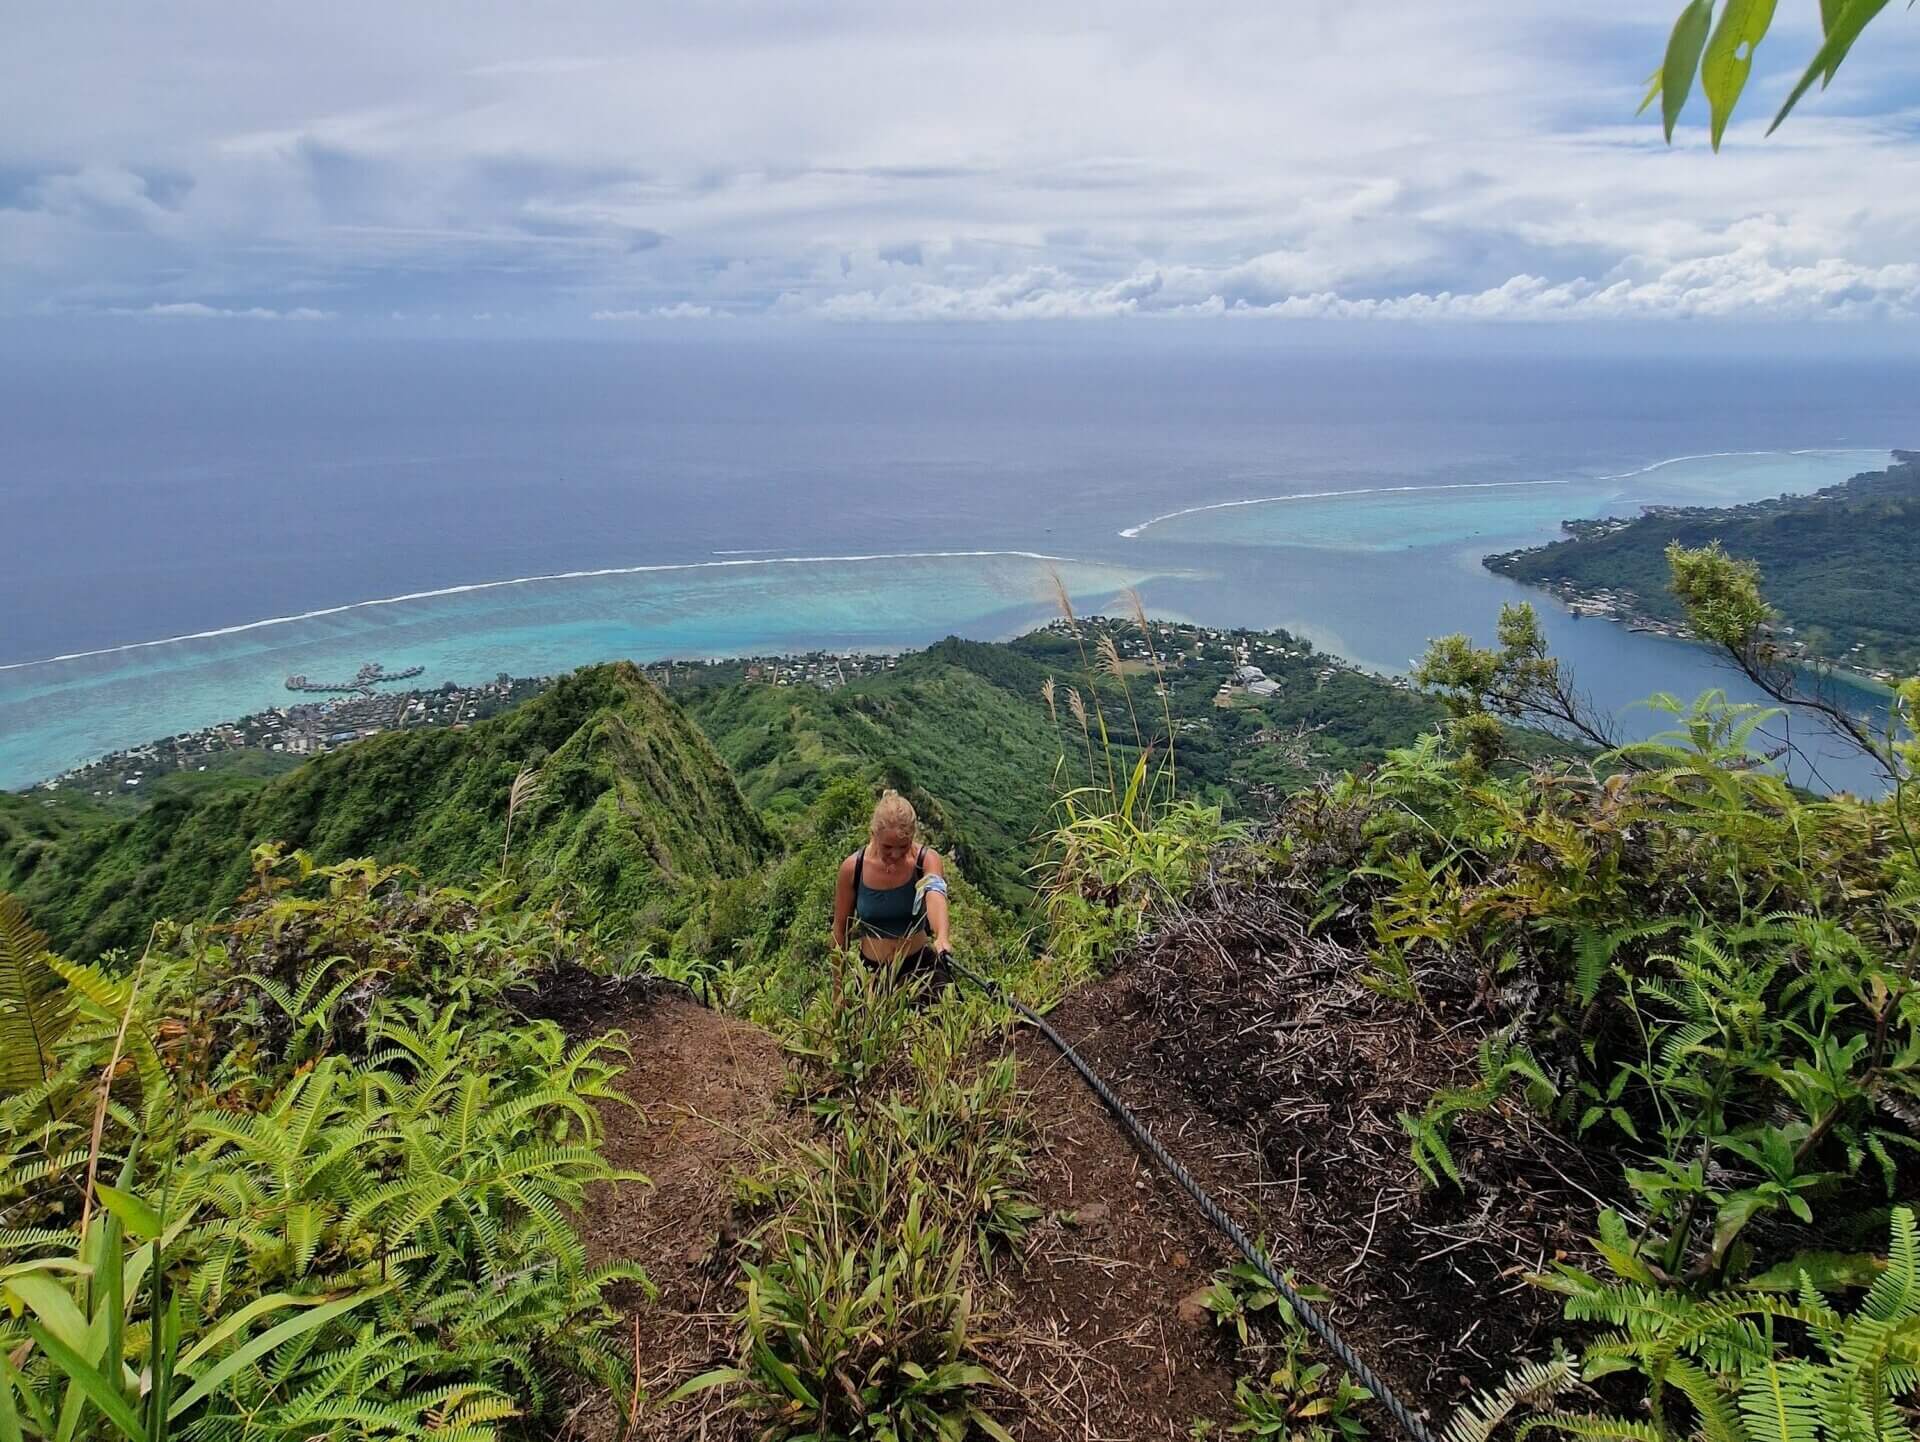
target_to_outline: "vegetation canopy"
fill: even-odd
[[[1886,773],[1885,798],[1808,797],[1775,774],[1761,707],[1656,698],[1667,734],[1628,744],[1583,699],[1528,606],[1506,611],[1492,646],[1441,638],[1406,691],[1341,668],[1294,639],[1074,615],[1008,648],[954,643],[831,695],[728,683],[672,703],[629,668],[600,668],[463,735],[353,749],[176,816],[171,843],[139,815],[24,840],[10,864],[82,939],[130,854],[209,858],[181,920],[141,910],[180,882],[137,877],[114,921],[138,944],[75,957],[0,897],[0,1440],[555,1436],[572,1418],[604,1435],[913,1439],[1042,1436],[1069,1341],[1021,1320],[1071,1267],[1123,1267],[1084,1226],[1149,1186],[1130,1151],[1103,1192],[1059,1140],[1079,1103],[1023,1050],[1008,1009],[968,989],[864,966],[827,944],[834,877],[883,783],[905,787],[950,852],[957,941],[969,964],[1037,1008],[1112,1003],[1085,1038],[1126,1091],[1154,1100],[1171,1143],[1257,1164],[1236,1200],[1287,1266],[1396,1386],[1457,1408],[1447,1442],[1544,1432],[1645,1442],[1888,1442],[1913,1435],[1920,1340],[1912,1198],[1920,1192],[1920,850],[1914,828],[1920,680],[1898,686],[1884,722],[1853,715],[1784,662],[1764,566],[1714,546],[1670,546],[1667,584],[1692,630],[1785,708],[1815,711]],[[1382,1427],[1375,1400],[1341,1373],[1252,1269],[1208,1263],[1185,1353],[1197,1379],[1178,1425],[1245,1436],[1348,1442]],[[776,1056],[757,1127],[734,1127],[697,1200],[721,1221],[692,1264],[673,1216],[629,1244],[590,1234],[582,1218],[632,1210],[650,1183],[611,1160],[610,1137],[640,1132],[672,1168],[687,1166],[676,1113],[627,1114],[628,1066],[658,1078],[722,1061],[653,1051],[670,996],[730,1012]],[[307,838],[340,837],[337,803],[389,854],[334,859],[255,835],[265,819],[301,815]],[[701,1342],[660,1329],[659,1267],[696,1289]],[[994,725],[1007,743],[969,779],[962,729]],[[466,827],[384,795],[394,767]],[[1382,736],[1341,719],[1371,704]]]
[[[1717,152],[1726,126],[1747,84],[1757,47],[1765,40],[1775,20],[1776,0],[1717,0],[1690,0],[1677,17],[1662,61],[1652,74],[1641,112],[1659,100],[1666,139],[1669,144],[1697,76],[1709,103],[1712,146]],[[1771,136],[1817,82],[1824,90],[1865,30],[1887,7],[1890,0],[1817,0],[1822,41],[1767,130]]]

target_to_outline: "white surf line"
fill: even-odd
[[[1456,483],[1358,488],[1243,499],[1185,508],[1157,516],[1117,533],[1130,540],[1149,527],[1180,516],[1213,510],[1291,501],[1375,494],[1523,486],[1588,484],[1638,477],[1671,465],[1696,460],[1777,455],[1809,456],[1814,455],[1880,454],[1884,447],[1824,447],[1792,450],[1748,450],[1707,453],[1669,457],[1631,471],[1595,477],[1575,477],[1499,482]]]
[[[1451,483],[1431,485],[1384,486],[1300,493],[1235,500],[1189,507],[1163,514],[1118,532],[1122,538],[1136,539],[1146,528],[1185,515],[1215,510],[1286,502],[1378,494],[1575,484],[1570,478],[1497,482]]]
[[[1595,477],[1595,481],[1608,481],[1638,477],[1674,464],[1697,460],[1780,455],[1802,456],[1819,455],[1878,454],[1882,448],[1870,447],[1824,447],[1786,450],[1773,449],[1759,450],[1740,450],[1669,457],[1631,471]]]
[[[957,550],[928,552],[803,556],[652,564],[551,573],[464,584],[320,608],[294,614],[151,640],[52,656],[35,660],[0,664],[2,672],[226,636],[364,609],[545,582],[716,568],[935,559],[973,559],[1007,557],[1054,563],[1076,564],[1073,558],[1021,550]]]

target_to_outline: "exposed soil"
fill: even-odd
[[[627,1259],[641,1263],[659,1292],[649,1300],[638,1287],[624,1289],[615,1299],[630,1315],[641,1386],[655,1400],[692,1376],[733,1361],[731,1317],[738,1300],[732,1245],[736,1232],[733,1177],[752,1168],[755,1155],[781,1128],[796,1125],[779,1102],[785,1062],[779,1041],[757,1027],[701,1007],[680,996],[641,999],[595,1025],[627,1030],[634,1056],[618,1085],[633,1106],[603,1106],[606,1157],[614,1167],[644,1174],[651,1185],[623,1181],[591,1188],[580,1218],[583,1235],[595,1264]],[[709,1396],[666,1411],[642,1408],[637,1437],[731,1436],[739,1419]]]
[[[1620,1169],[1569,1145],[1540,1120],[1514,1088],[1488,1110],[1464,1113],[1453,1122],[1451,1149],[1464,1185],[1428,1186],[1413,1163],[1401,1113],[1421,1114],[1439,1087],[1469,1088],[1480,1079],[1479,1045],[1497,1030],[1503,1003],[1478,996],[1474,980],[1422,975],[1420,1004],[1383,996],[1363,980],[1379,978],[1358,954],[1307,932],[1303,918],[1276,895],[1238,881],[1202,898],[1143,948],[1127,971],[1106,984],[1124,989],[1141,1018],[1136,1066],[1159,1076],[1195,1111],[1225,1127],[1255,1154],[1264,1227],[1277,1262],[1332,1291],[1334,1323],[1408,1403],[1444,1419],[1472,1391],[1495,1383],[1521,1359],[1544,1356],[1561,1325],[1556,1300],[1526,1280],[1556,1260],[1588,1261],[1584,1239],[1600,1203],[1618,1201]]]
[[[1465,1396],[1547,1349],[1558,1309],[1524,1278],[1558,1256],[1579,1258],[1596,1203],[1616,1184],[1511,1099],[1455,1123],[1454,1148],[1465,1189],[1423,1186],[1397,1113],[1422,1110],[1435,1087],[1473,1082],[1478,1044],[1494,1024],[1468,997],[1428,1011],[1366,989],[1358,958],[1307,934],[1283,905],[1236,888],[1227,904],[1197,907],[1148,942],[1118,974],[1069,996],[1050,1021],[1284,1269],[1330,1290],[1329,1318],[1411,1406],[1442,1422]],[[1254,1369],[1197,1304],[1197,1294],[1233,1256],[1175,1185],[1151,1164],[1040,1035],[1023,1028],[1015,1046],[1041,1137],[1032,1183],[1045,1217],[983,1287],[977,1320],[989,1362],[1012,1385],[993,1412],[1021,1439],[1181,1439],[1198,1417],[1230,1421],[1233,1376]],[[653,1181],[596,1188],[582,1218],[595,1260],[632,1259],[646,1266],[659,1296],[627,1293],[644,1387],[656,1399],[695,1374],[731,1362],[737,1281],[733,1179],[779,1138],[813,1125],[782,1102],[783,1051],[771,1035],[674,997],[627,1002],[592,1024],[628,1029],[635,1057],[620,1086],[636,1107],[606,1109],[608,1159]],[[751,1423],[711,1394],[641,1414],[641,1437],[751,1436]]]
[[[995,1300],[1006,1336],[993,1360],[1028,1402],[1027,1414],[1009,1427],[1024,1439],[1184,1439],[1196,1417],[1228,1418],[1234,1377],[1229,1352],[1194,1296],[1231,1257],[1228,1245],[1202,1221],[1178,1188],[1145,1157],[1045,1039],[1027,1028],[1016,1042],[1024,1087],[1034,1095],[1042,1144],[1034,1178],[1036,1199],[1048,1212],[1016,1267],[1000,1277]],[[1230,1210],[1249,1219],[1257,1215],[1256,1160],[1243,1141],[1172,1094],[1157,1073],[1135,1065],[1150,1038],[1124,978],[1077,991],[1048,1019]]]

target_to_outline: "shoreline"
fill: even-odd
[[[1504,556],[1522,553],[1512,552],[1482,558],[1482,564],[1489,570],[1530,589],[1544,592],[1567,609],[1572,620],[1596,620],[1620,625],[1633,632],[1686,643],[1712,656],[1714,648],[1694,635],[1688,626],[1653,616],[1636,606],[1631,591],[1581,587],[1569,581],[1534,581],[1511,576],[1492,563]],[[1893,671],[1882,674],[1864,671],[1822,655],[1808,652],[1794,654],[1790,662],[1796,670],[1835,678],[1848,685],[1877,696],[1891,697],[1900,678]]]
[[[808,564],[813,555],[657,570],[453,595],[167,646],[147,646],[93,659],[0,672],[0,788],[23,788],[161,735],[185,732],[288,703],[285,675],[344,676],[370,654],[396,670],[424,664],[425,675],[407,686],[481,683],[503,672],[518,676],[556,674],[614,657],[646,662],[831,651],[888,652],[929,645],[952,633],[983,640],[1010,638],[1054,615],[1054,573],[1082,608],[1102,606],[1111,596],[1181,570],[1052,557],[1039,548],[925,547],[907,553],[922,558],[865,564]]]
[[[106,804],[144,805],[140,798],[165,777],[182,773],[228,773],[236,761],[250,755],[275,768],[294,766],[385,732],[437,728],[462,729],[541,694],[567,673],[515,677],[502,673],[486,684],[460,684],[288,703],[108,752],[54,775],[0,793],[51,801],[53,797],[77,796]],[[892,672],[903,658],[927,652],[943,642],[921,646],[864,649],[818,648],[771,653],[657,659],[632,663],[669,697],[704,688],[746,684],[830,691]],[[1228,645],[1237,637],[1275,634],[1155,616],[1171,637]],[[1325,673],[1350,672],[1399,691],[1410,689],[1404,678],[1377,673],[1328,652],[1314,657]],[[1065,626],[1056,618],[987,643],[1003,645]],[[1090,613],[1079,618],[1082,625],[1133,629],[1134,620]]]
[[[1836,508],[1887,503],[1888,498],[1905,499],[1920,453],[1893,447],[1885,470],[1864,472],[1811,491],[1793,491],[1729,506],[1642,504],[1634,514],[1561,519],[1558,538],[1482,556],[1481,565],[1489,572],[1557,598],[1575,620],[1589,616],[1622,624],[1631,630],[1701,645],[1686,622],[1669,614],[1656,615],[1633,583],[1649,584],[1649,544],[1663,551],[1681,535],[1691,544],[1720,544],[1721,538],[1746,526],[1812,519],[1823,525]],[[1794,670],[1833,679],[1877,697],[1890,696],[1905,674],[1920,670],[1920,659],[1895,646],[1893,664],[1866,665],[1816,650],[1798,638],[1798,626],[1833,636],[1826,623],[1802,615],[1793,625],[1779,610],[1771,610],[1776,640]],[[1790,552],[1780,564],[1799,564],[1805,556]],[[1595,555],[1594,547],[1607,547],[1618,536],[1621,547]],[[1752,542],[1769,555],[1764,531]],[[1667,568],[1663,561],[1654,563],[1663,582]],[[1668,537],[1664,544],[1650,530]],[[1833,639],[1846,641],[1844,630]]]
[[[485,683],[446,682],[437,686],[363,694],[357,692],[272,707],[109,751],[54,775],[12,789],[12,794],[42,796],[77,790],[126,796],[160,776],[219,765],[214,759],[248,752],[285,758],[296,764],[387,731],[439,727],[459,729],[539,694],[553,684],[558,675],[513,676],[502,674]],[[905,650],[812,650],[772,654],[661,659],[634,663],[664,691],[680,688],[748,681],[777,685],[814,685],[825,690],[892,669]]]
[[[420,589],[152,639],[0,664],[20,724],[5,750],[15,762],[5,784],[24,789],[131,748],[162,727],[205,728],[274,703],[256,687],[229,684],[229,674],[275,656],[274,671],[334,675],[343,647],[395,656],[396,666],[425,661],[430,680],[559,672],[613,656],[710,658],[759,654],[796,655],[823,645],[847,654],[916,648],[949,632],[998,641],[1019,634],[1051,609],[1036,593],[1037,612],[1005,605],[1012,581],[1051,565],[1089,577],[1071,576],[1076,604],[1130,583],[1149,590],[1162,581],[1181,581],[1172,598],[1190,625],[1211,614],[1235,624],[1287,623],[1302,635],[1317,635],[1321,622],[1341,632],[1326,647],[1371,671],[1401,676],[1428,632],[1484,625],[1484,618],[1437,616],[1404,642],[1387,622],[1362,611],[1351,635],[1343,625],[1351,598],[1335,576],[1309,595],[1295,582],[1274,583],[1275,598],[1255,612],[1239,593],[1219,602],[1211,574],[1187,568],[1214,552],[1189,546],[1158,546],[1148,521],[1126,529],[1147,534],[1138,542],[1068,541],[1079,557],[1013,545],[850,554],[711,554],[705,559],[574,569]],[[919,606],[900,624],[879,629],[848,610],[844,627],[832,607],[780,606],[790,592],[834,591],[866,584],[832,575],[832,568],[874,561],[921,563],[945,582],[943,564],[991,578],[957,597],[941,587],[914,586]],[[1276,503],[1434,492],[1502,497],[1494,509],[1538,486],[1568,488],[1593,477],[1360,487],[1202,504],[1165,515]],[[1640,466],[1633,475],[1723,455],[1788,456],[1807,452],[1755,450],[1670,457]],[[643,603],[656,594],[694,596],[694,603],[656,617]],[[1626,624],[1658,636],[1686,640],[1685,634],[1637,613]],[[1877,678],[1837,666],[1834,675],[1865,687]],[[741,610],[735,594],[772,598],[756,611]],[[180,698],[180,705],[157,706],[156,687]],[[1256,548],[1233,555],[1250,569],[1262,553]],[[1565,599],[1588,610],[1598,598],[1570,593]],[[1686,679],[1645,688],[1685,690]],[[885,579],[872,582],[876,592],[898,589]],[[717,629],[706,627],[708,591]],[[1536,500],[1524,508],[1530,517],[1545,510]],[[464,601],[479,592],[501,599]],[[1530,526],[1509,536],[1543,534]]]
[[[764,567],[785,565],[862,563],[880,561],[1012,558],[1058,565],[1102,565],[1107,563],[1040,552],[1014,549],[958,549],[939,551],[823,555],[744,557],[718,560],[642,564],[547,573],[466,583],[345,603],[295,613],[157,638],[12,662],[0,662],[0,672],[17,671],[247,633],[364,610],[507,588],[561,582],[708,569]]]

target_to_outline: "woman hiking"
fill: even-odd
[[[910,802],[894,790],[886,790],[873,808],[867,845],[848,856],[840,865],[834,907],[833,942],[836,952],[845,950],[851,936],[867,964],[905,975],[931,964],[936,982],[946,980],[951,951],[947,889],[942,860],[934,849],[918,842],[918,818]]]

